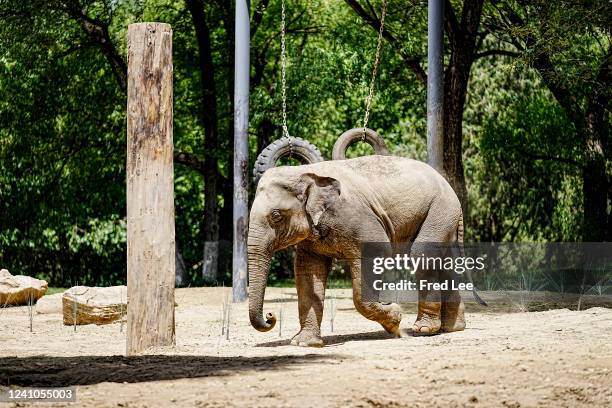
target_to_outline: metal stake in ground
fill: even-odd
[[[73,320],[74,332],[78,331],[77,330],[77,311],[78,305],[77,290],[74,290],[73,301]],[[77,280],[76,287],[80,286]]]
[[[29,316],[29,322],[30,332],[33,332],[33,293],[30,291],[28,298]]]
[[[281,299],[281,304],[279,314],[279,337],[282,337],[283,315],[283,308],[284,310],[283,303],[282,303],[284,299]]]
[[[231,311],[231,302],[228,302],[227,307],[227,319],[226,317],[227,325],[225,333],[226,335],[226,340],[230,341],[230,331]]]

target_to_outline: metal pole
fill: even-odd
[[[233,251],[233,278],[232,293],[234,302],[241,302],[247,299],[247,247],[246,243],[248,227],[248,127],[250,60],[249,56],[250,46],[249,6],[247,0],[236,0],[235,19],[235,72],[234,105],[234,168],[233,225],[234,230]]]
[[[428,66],[427,89],[427,141],[428,163],[439,172],[444,175],[443,160],[443,98],[444,94],[443,79],[443,36],[444,0],[429,0],[428,5]]]

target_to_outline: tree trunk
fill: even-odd
[[[586,124],[586,164],[584,172],[583,188],[584,198],[584,233],[583,240],[595,242],[604,241],[612,236],[608,220],[610,216],[607,212],[608,206],[608,196],[610,192],[609,181],[606,172],[606,161],[609,157],[609,146],[610,102],[612,94],[610,86],[612,81],[612,46],[608,45],[608,49],[600,66],[596,82],[587,107]]]
[[[444,170],[447,179],[460,200],[464,216],[467,224],[468,212],[467,192],[465,180],[462,157],[462,124],[468,84],[476,48],[476,42],[483,6],[483,0],[469,1],[465,0],[463,6],[461,22],[457,22],[452,7],[449,2],[446,3],[447,13],[447,31],[451,48],[450,62],[445,73],[444,102]]]
[[[223,197],[224,204],[220,211],[220,226],[219,239],[232,241],[233,211],[233,167],[230,162],[228,172],[228,178],[221,177],[219,190]]]
[[[264,118],[261,123],[258,130],[257,135],[257,151],[260,152],[264,149],[269,145],[271,140],[274,133],[275,126],[274,125],[269,118]]]
[[[606,240],[607,234],[607,226],[606,224],[608,216],[607,211],[607,179],[605,171],[605,162],[601,160],[597,155],[590,152],[591,157],[589,157],[583,171],[583,205],[584,209],[583,222],[583,241],[590,242],[602,242]]]
[[[218,188],[223,197],[223,206],[220,210],[220,216],[219,223],[220,227],[219,234],[219,255],[217,281],[224,281],[225,277],[229,274],[232,268],[232,252],[233,230],[233,196],[234,192],[233,185],[233,148],[229,150],[228,164],[227,165],[228,173],[227,177],[219,177],[220,186]],[[233,127],[228,127],[228,140],[233,140]]]
[[[188,281],[188,277],[187,275],[185,263],[179,248],[178,241],[175,237],[175,268],[176,272],[175,281],[175,287],[182,287],[186,285]]]
[[[459,198],[465,218],[467,218],[467,193],[464,174],[462,156],[462,119],[465,102],[465,93],[467,90],[467,82],[462,79],[460,73],[452,72],[458,70],[462,71],[464,68],[451,67],[447,73],[446,78],[443,115],[444,121],[444,149],[443,153],[444,161],[444,172],[447,180]],[[467,73],[469,76],[469,67]]]
[[[226,150],[225,156],[227,172],[227,177],[220,178],[220,184],[219,188],[223,197],[224,203],[220,213],[220,239],[226,241],[233,241],[233,172],[234,148],[233,144],[234,132],[233,126],[228,126],[227,130],[226,139],[228,146]],[[226,46],[226,51],[228,55],[228,66],[234,67],[234,19],[231,2],[226,3],[224,9],[225,18],[223,19],[227,37]],[[234,123],[234,76],[229,74],[228,79],[227,96],[229,103],[230,124]]]
[[[233,126],[228,126],[225,138],[227,144],[224,155],[227,172],[227,177],[219,177],[218,190],[223,197],[223,206],[219,211],[219,247],[218,280],[223,280],[231,270],[232,266],[233,217],[233,198],[234,194],[233,183],[233,161],[234,157],[233,153],[234,149],[233,143],[234,131]],[[222,20],[226,35],[226,41],[227,67],[234,67],[234,9],[233,1],[225,0],[218,3],[222,10]],[[233,125],[234,81],[234,77],[230,74],[227,79],[228,83],[227,88],[227,100],[229,103],[229,123]]]
[[[586,146],[585,165],[583,172],[583,241],[592,242],[600,242],[605,241],[609,234],[607,222],[608,216],[608,181],[606,171],[606,156],[605,149],[607,145],[607,121],[605,117],[605,108],[607,101],[596,94],[589,105],[589,111],[586,116],[585,142]]]
[[[202,124],[204,128],[205,136],[204,144],[205,152],[204,174],[205,192],[204,227],[204,258],[202,274],[205,281],[213,282],[217,280],[218,268],[218,260],[219,218],[217,202],[218,166],[218,124],[216,98],[216,88],[214,76],[214,69],[211,46],[210,33],[205,19],[204,6],[202,0],[185,0],[191,15],[195,30],[199,49],[199,63],[202,94]]]

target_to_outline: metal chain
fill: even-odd
[[[282,102],[282,125],[283,137],[288,140],[290,155],[292,155],[292,149],[291,138],[287,128],[286,89],[286,13],[285,0],[281,0],[281,80]],[[374,64],[370,81],[369,92],[366,101],[366,107],[363,122],[363,130],[362,141],[364,141],[366,136],[366,130],[370,113],[372,100],[374,95],[375,83],[380,62],[380,54],[382,46],[385,19],[387,12],[387,0],[382,0],[382,10]]]
[[[289,156],[291,159],[292,153],[292,140],[288,131],[287,123],[286,100],[286,45],[285,41],[286,37],[285,24],[286,19],[285,6],[285,0],[281,0],[281,5],[281,73],[282,104],[282,119],[283,123],[282,125],[283,137],[287,139],[289,146]]]
[[[387,0],[382,0],[382,10],[379,30],[376,50],[375,55],[375,59],[370,82],[369,89],[369,93],[366,99],[366,107],[363,122],[363,128],[362,141],[365,141],[367,124],[368,124],[372,101],[374,94],[375,83],[377,75],[378,68],[380,63],[380,55],[382,44],[384,28],[385,19],[387,11]]]

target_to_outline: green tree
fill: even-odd
[[[602,241],[611,239],[611,219],[609,202],[612,198],[610,188],[610,151],[609,147],[610,103],[612,92],[612,56],[610,24],[612,9],[610,2],[585,1],[565,1],[555,4],[546,1],[524,2],[507,1],[503,2],[492,2],[490,16],[485,25],[500,42],[520,52],[520,58],[516,63],[534,69],[540,76],[543,82],[562,109],[580,141],[580,153],[573,157],[549,154],[549,159],[559,161],[574,161],[581,171],[583,203],[583,214],[582,239],[586,241]]]

